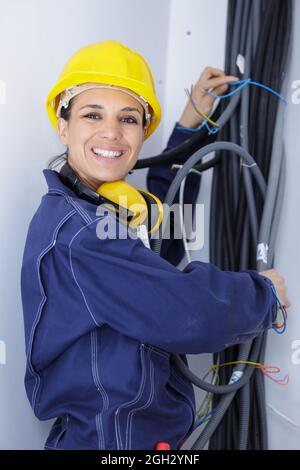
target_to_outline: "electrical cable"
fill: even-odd
[[[184,212],[184,196],[183,198],[185,188],[186,178],[184,178],[180,186],[179,201],[179,214],[181,229],[182,236],[184,248],[188,264],[192,261],[191,258],[190,253],[188,248],[186,231],[185,227]]]
[[[266,184],[260,170],[251,155],[241,147],[235,144],[228,142],[218,142],[216,143],[207,145],[199,150],[186,161],[182,167],[177,173],[170,186],[164,202],[167,206],[171,206],[180,186],[182,180],[196,164],[209,153],[220,150],[229,150],[239,155],[247,164],[252,166],[252,172],[262,197],[264,197],[266,190]],[[153,251],[160,255],[160,252],[164,230],[166,226],[167,218],[165,218],[159,229],[160,234],[163,235],[153,241]]]

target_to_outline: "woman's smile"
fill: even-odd
[[[101,144],[99,145],[94,145],[91,149],[93,155],[92,156],[96,158],[96,159],[100,161],[105,160],[118,160],[126,153],[125,150],[120,147],[105,145],[106,144]]]
[[[92,157],[101,162],[106,161],[110,163],[120,161],[124,154],[123,152],[107,151],[102,150],[98,149],[96,150],[92,149]]]

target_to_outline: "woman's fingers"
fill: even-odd
[[[225,84],[213,89],[213,94],[217,96],[219,96],[225,93],[228,89],[228,85]]]
[[[193,88],[193,96],[200,97],[206,95],[208,90],[212,90],[214,94],[219,95],[223,94],[227,90],[228,86],[227,83],[234,82],[239,80],[239,78],[234,76],[225,75],[223,71],[221,70],[210,67],[207,67],[203,72],[197,82]]]
[[[236,77],[230,76],[226,76],[222,77],[212,78],[206,81],[205,86],[206,90],[213,89],[222,85],[224,85],[228,83],[234,82],[240,80]]]
[[[202,76],[207,79],[208,79],[214,76],[225,76],[225,74],[223,70],[213,67],[207,66],[203,71],[201,75]]]
[[[276,269],[272,268],[265,271],[260,272],[260,274],[264,276],[269,278],[273,283],[281,303],[285,308],[289,308],[291,304],[290,303],[287,297],[287,289],[284,278],[282,276]]]
[[[228,87],[227,83],[239,80],[239,78],[234,76],[226,75],[223,70],[212,67],[206,67],[203,71],[193,87],[192,92],[193,106],[190,99],[188,101],[179,122],[186,127],[197,127],[203,119],[199,115],[194,109],[194,105],[205,114],[208,115],[211,113],[215,99],[214,95],[218,96],[224,94]],[[214,94],[207,94],[208,90],[212,90]]]

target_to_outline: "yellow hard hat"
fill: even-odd
[[[49,118],[56,131],[57,129],[57,117],[56,113],[59,103],[61,93],[78,85],[91,83],[104,84],[131,90],[144,102],[146,101],[151,108],[149,111],[151,115],[149,124],[145,138],[146,139],[152,134],[159,124],[161,117],[161,109],[155,93],[155,87],[153,77],[149,67],[145,60],[141,55],[117,41],[110,40],[86,46],[74,53],[64,67],[59,77],[58,81],[48,94],[46,102],[46,106]]]

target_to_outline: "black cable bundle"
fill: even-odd
[[[230,75],[235,75],[261,83],[279,92],[282,88],[290,40],[292,9],[292,0],[243,1],[229,0],[226,43],[225,72]],[[264,201],[254,185],[251,206],[245,192],[252,187],[251,173],[248,167],[240,167],[238,159],[230,158],[223,151],[219,163],[214,169],[211,196],[210,245],[210,261],[225,270],[257,269],[256,252]],[[242,93],[240,103],[230,120],[219,133],[218,138],[239,144],[251,154],[268,182],[276,118],[279,104],[278,98],[260,87],[248,86]],[[257,368],[253,373],[249,383],[239,390],[218,427],[210,439],[209,449],[266,449],[268,445],[265,406],[264,376]],[[214,358],[220,363],[231,362],[237,360],[237,347],[227,349]],[[233,371],[233,367],[220,368],[220,384],[228,384]],[[261,339],[261,344],[257,362],[264,363],[267,333]],[[236,64],[237,55],[241,53],[245,60],[245,74],[241,74]],[[222,399],[219,395],[214,395],[212,408],[216,408]]]
[[[257,269],[259,272],[274,266],[274,249],[284,190],[285,172],[286,167],[282,133],[284,114],[282,102],[269,91],[253,85],[247,85],[242,91],[233,95],[228,102],[221,101],[211,118],[219,124],[218,142],[212,144],[217,134],[210,134],[203,128],[182,144],[175,148],[160,155],[141,160],[135,165],[136,169],[155,165],[177,163],[183,164],[169,187],[164,203],[171,206],[182,182],[193,167],[202,172],[213,167],[210,222],[210,262],[225,270]],[[248,362],[264,364],[267,336],[266,332],[252,341],[233,346],[213,355],[213,364],[239,362],[220,369],[218,385],[208,383],[191,372],[180,356],[172,355],[174,363],[185,377],[195,385],[213,396],[212,415],[192,446],[196,450],[203,449],[208,442],[211,450],[257,449],[268,449],[268,440],[265,399],[264,374]],[[286,71],[292,25],[293,0],[242,1],[229,0],[228,4],[225,67],[226,74],[248,78],[281,93]],[[154,241],[152,249],[160,255],[163,233],[163,229],[161,225],[158,239]],[[202,158],[215,151],[215,157],[203,163]],[[236,61],[240,54],[244,70],[239,70]]]

